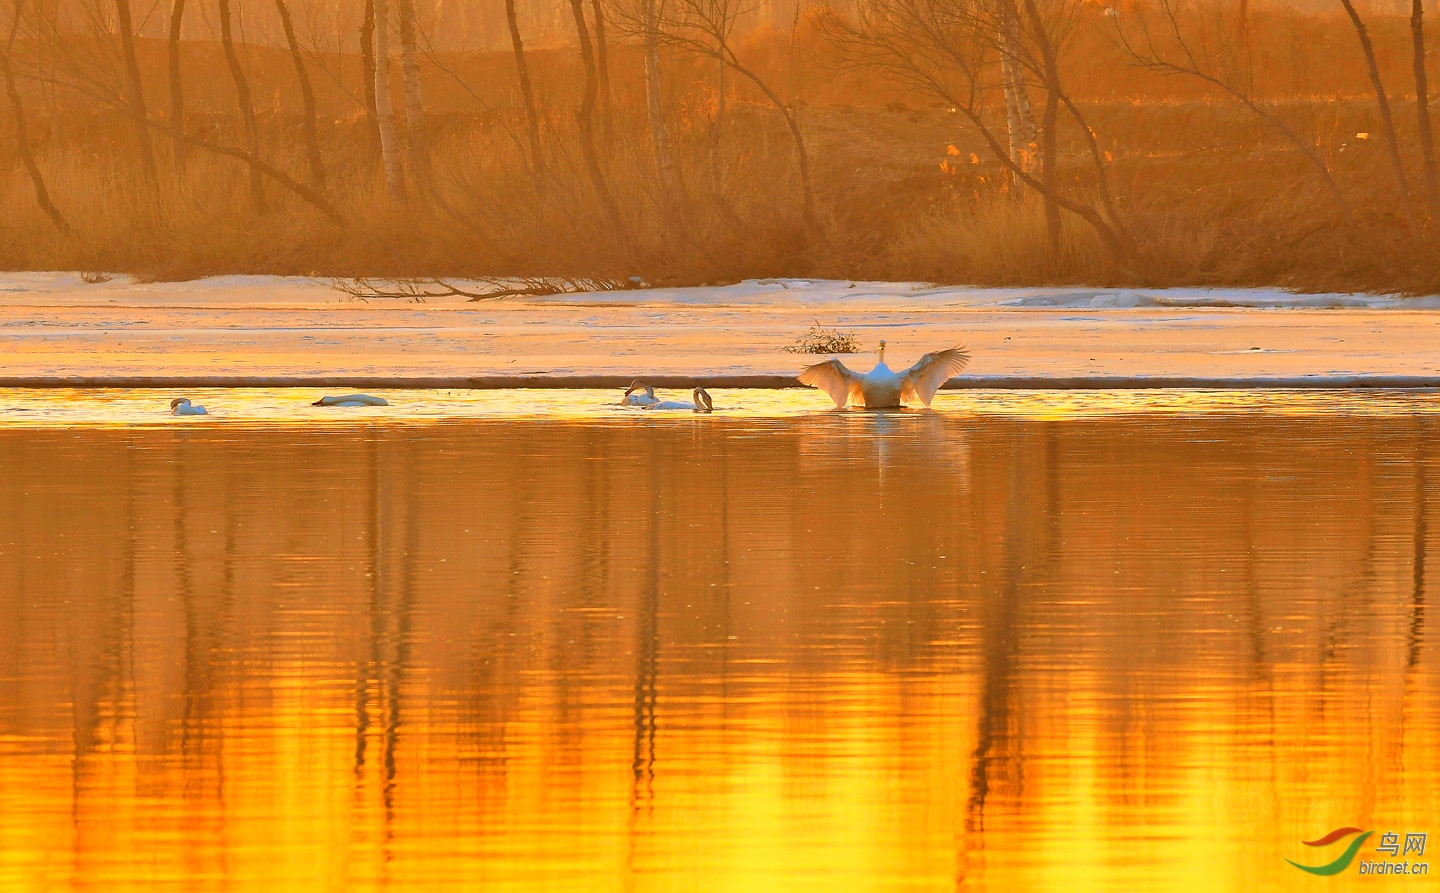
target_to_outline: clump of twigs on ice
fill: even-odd
[[[821,326],[817,321],[815,325],[795,339],[793,343],[783,348],[785,352],[804,354],[851,354],[860,352],[859,342],[855,334]]]
[[[328,279],[329,287],[359,301],[392,299],[424,304],[429,299],[460,297],[474,302],[511,297],[540,296],[613,290],[638,287],[632,282],[592,278],[536,277],[532,278],[485,278],[465,281],[462,285],[450,280],[440,279],[342,278]]]

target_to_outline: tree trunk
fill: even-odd
[[[1423,26],[1423,0],[1413,0],[1411,22],[1413,50],[1413,66],[1416,89],[1417,119],[1425,185],[1433,225],[1440,224],[1440,185],[1437,181],[1436,164],[1434,154],[1433,135],[1428,106],[1428,81],[1425,60],[1426,55]]]
[[[712,136],[711,155],[711,166],[712,192],[718,195],[721,189],[723,168],[722,163],[722,135],[726,110],[726,90],[725,81],[726,65],[725,56],[726,48],[723,32],[717,42],[717,104]]]
[[[791,110],[770,87],[765,81],[752,71],[742,66],[731,50],[728,63],[737,73],[753,82],[781,113],[797,149],[797,159],[802,185],[802,214],[807,230],[811,233],[820,233],[818,219],[815,214],[813,192],[807,151],[798,119]]]
[[[1415,215],[1409,188],[1399,150],[1391,109],[1379,71],[1373,47],[1366,28],[1350,0],[1340,0],[1355,29],[1365,58],[1370,79],[1375,90],[1390,161],[1402,207],[1414,238],[1418,241],[1420,237],[1419,225]]]
[[[0,58],[0,66],[3,70],[6,89],[14,121],[14,130],[16,146],[23,164],[31,180],[37,204],[62,235],[70,235],[71,227],[52,201],[41,172],[36,162],[29,142],[26,116],[21,97],[18,91],[11,63],[11,59],[20,21],[20,9],[17,3],[7,44]]]
[[[1031,23],[1035,41],[1043,62],[1046,93],[1046,103],[1040,139],[1041,157],[1041,178],[1045,188],[1045,207],[1047,230],[1052,256],[1058,260],[1061,234],[1060,206],[1058,202],[1058,113],[1062,89],[1059,76],[1058,61],[1043,20],[1034,0],[1025,0],[1025,8]]]
[[[360,48],[362,65],[363,87],[368,123],[366,130],[368,147],[372,161],[379,158],[381,154],[375,89],[376,71],[374,50],[375,28],[375,0],[366,0],[360,34]]]
[[[678,217],[679,185],[678,171],[665,118],[660,76],[659,39],[656,0],[641,0],[641,7],[644,50],[644,70],[648,119],[659,179],[662,212],[674,222]]]
[[[408,150],[414,178],[421,189],[430,184],[430,159],[427,145],[416,40],[416,30],[413,0],[399,0],[399,21],[406,116]]]
[[[1016,10],[1011,2],[1001,7],[1001,24],[999,40],[1007,117],[1007,126],[1011,160],[1028,170],[1032,167],[1037,136],[1029,96],[1024,83],[1024,69],[1016,53],[1021,40]]]
[[[184,102],[180,64],[180,47],[181,31],[186,0],[173,0],[168,39],[168,51],[170,110],[171,125],[177,130],[183,132],[184,128]],[[183,172],[186,160],[186,146],[183,140],[174,138],[172,151],[173,161],[177,172]]]
[[[375,68],[374,89],[383,168],[388,192],[392,200],[399,205],[405,202],[405,183],[396,131],[389,84],[390,55],[389,38],[389,16],[387,0],[374,0],[375,23]]]
[[[315,97],[307,69],[295,33],[290,13],[284,0],[275,0],[301,91],[304,110],[304,129],[311,184],[316,190],[323,190],[325,182],[325,173],[318,140]]]
[[[237,91],[237,99],[246,133],[247,149],[252,156],[259,158],[259,135],[248,81],[235,49],[232,31],[230,0],[219,0],[219,8],[222,43],[228,66]],[[257,213],[264,213],[266,209],[263,180],[259,171],[252,166],[249,171],[250,189],[253,210]]]
[[[608,51],[602,0],[592,0],[592,7],[594,23],[597,68],[603,139],[608,150],[613,137],[612,127],[611,94],[608,66]]]
[[[141,75],[136,54],[132,19],[129,0],[116,0],[117,14],[122,50],[128,81],[129,102],[141,119],[148,118]],[[137,122],[136,133],[144,174],[152,187],[158,184],[152,141],[148,128]]]
[[[581,0],[570,0],[585,72],[585,86],[581,105],[577,111],[577,122],[579,126],[584,160],[593,186],[619,241],[628,243],[628,235],[618,208],[610,191],[600,164],[593,133],[593,115],[598,91],[596,67]]]
[[[539,118],[522,40],[518,25],[515,0],[505,0],[506,15],[514,53],[521,94],[526,116],[527,133],[531,157],[531,167],[537,190],[544,193],[544,166],[540,135]]]

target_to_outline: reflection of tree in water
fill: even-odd
[[[1425,605],[1425,565],[1427,553],[1427,515],[1428,505],[1427,472],[1428,457],[1426,448],[1427,436],[1422,428],[1415,447],[1414,472],[1415,477],[1414,500],[1412,595],[1406,654],[1406,676],[1407,686],[1419,663],[1424,627]]]
[[[184,799],[202,811],[213,811],[222,832],[227,819],[226,802],[223,721],[230,681],[226,678],[226,650],[229,643],[236,585],[238,511],[240,494],[234,469],[241,457],[230,454],[217,474],[204,463],[205,452],[201,452],[202,478],[215,478],[223,482],[219,496],[222,509],[224,534],[220,585],[212,605],[197,590],[193,571],[201,565],[190,537],[192,518],[189,482],[193,473],[189,432],[178,431],[172,445],[175,457],[172,478],[174,561],[177,591],[182,604],[185,628],[183,709],[180,746],[184,776]],[[219,854],[223,864],[230,854],[223,851]]]
[[[420,465],[414,455],[403,456],[398,463],[405,471],[403,496],[405,505],[398,602],[392,606],[386,571],[386,534],[392,522],[389,502],[385,497],[397,484],[381,471],[387,466],[375,433],[369,443],[370,486],[367,500],[370,564],[368,655],[364,662],[357,661],[355,720],[356,738],[353,767],[356,808],[363,808],[373,712],[379,711],[381,726],[379,733],[381,778],[382,872],[387,871],[393,855],[400,732],[403,721],[403,697],[411,662],[413,617],[416,597],[416,562],[419,557],[419,483],[416,470]]]
[[[1414,473],[1412,562],[1410,612],[1406,635],[1406,646],[1403,685],[1404,695],[1401,700],[1401,734],[1397,736],[1396,751],[1403,750],[1405,742],[1404,732],[1409,718],[1412,701],[1411,693],[1416,687],[1423,642],[1426,601],[1425,591],[1428,542],[1428,433],[1423,419],[1417,434],[1413,461]]]
[[[650,472],[645,572],[637,619],[636,665],[633,704],[634,728],[632,755],[632,783],[631,806],[632,817],[641,809],[642,801],[648,812],[653,809],[654,787],[658,646],[659,642],[658,615],[660,592],[660,533],[662,477],[669,469],[660,467],[653,454],[648,464]]]
[[[387,709],[384,736],[384,762],[385,778],[383,790],[385,824],[386,862],[390,860],[389,847],[393,841],[394,827],[394,804],[396,792],[396,765],[400,726],[402,722],[402,701],[411,660],[413,616],[416,594],[416,563],[419,557],[420,506],[417,456],[409,455],[403,463],[406,470],[406,505],[399,606],[396,611],[396,632],[393,645],[394,658],[387,669]]]
[[[384,572],[383,535],[386,525],[382,495],[386,490],[381,480],[380,444],[377,437],[371,436],[367,445],[370,484],[367,494],[367,516],[370,590],[368,616],[368,653],[365,660],[356,662],[357,675],[355,688],[356,738],[354,758],[354,773],[357,798],[362,791],[367,752],[370,715],[371,686],[375,671],[380,662],[386,620],[384,612]]]
[[[85,665],[74,663],[71,668],[72,741],[74,757],[71,762],[72,818],[76,840],[71,856],[78,862],[91,848],[83,841],[91,825],[84,813],[86,803],[103,804],[106,798],[90,797],[91,771],[101,777],[109,766],[103,764],[110,754],[124,752],[134,743],[136,714],[134,648],[137,571],[136,538],[136,474],[134,450],[123,449],[123,466],[113,479],[124,492],[123,528],[120,534],[120,566],[115,598],[102,590],[94,607],[96,613],[94,658]],[[79,656],[83,649],[71,648],[72,659]]]
[[[981,624],[981,683],[977,706],[977,735],[971,763],[963,838],[957,860],[957,888],[965,883],[970,852],[983,849],[987,815],[998,784],[1006,780],[1012,789],[1006,793],[1011,799],[1023,796],[1023,756],[1020,749],[1017,657],[1023,609],[1034,585],[1054,576],[1059,540],[1059,454],[1054,423],[1044,424],[1040,475],[1036,473],[1032,456],[1033,435],[1028,431],[1015,431],[1009,438],[1009,483],[1006,490],[1002,554],[1003,568],[997,588],[980,592]],[[1032,492],[1036,481],[1043,483],[1043,492]]]

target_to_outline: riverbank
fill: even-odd
[[[869,368],[879,339],[887,340],[889,365],[903,368],[924,352],[963,342],[972,352],[971,366],[950,387],[1035,388],[1217,387],[1440,387],[1440,299],[1362,295],[1297,295],[1270,289],[975,289],[917,284],[755,279],[730,286],[605,292],[477,302],[454,297],[413,303],[392,299],[355,300],[315,278],[225,277],[173,283],[137,283],[125,277],[90,284],[73,274],[0,274],[0,387],[283,387],[288,386],[404,388],[617,387],[639,376],[662,386],[791,387],[799,367],[823,358],[784,350],[814,324],[854,334],[865,353],[841,358],[856,368]]]

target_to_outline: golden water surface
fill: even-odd
[[[501,412],[417,412],[396,394],[391,410],[309,415],[301,398],[229,395],[238,422],[163,418],[164,395],[14,394],[0,428],[0,889],[232,891],[505,890],[1315,890],[1433,888],[1431,878],[1310,877],[1285,862],[1324,863],[1342,849],[1301,845],[1342,825],[1382,831],[1440,833],[1440,693],[1427,588],[1440,572],[1428,549],[1440,530],[1440,412],[1434,397],[1394,395],[944,395],[936,412],[816,413],[812,395],[729,397],[735,412],[704,416],[577,411],[574,395],[550,412]]]

